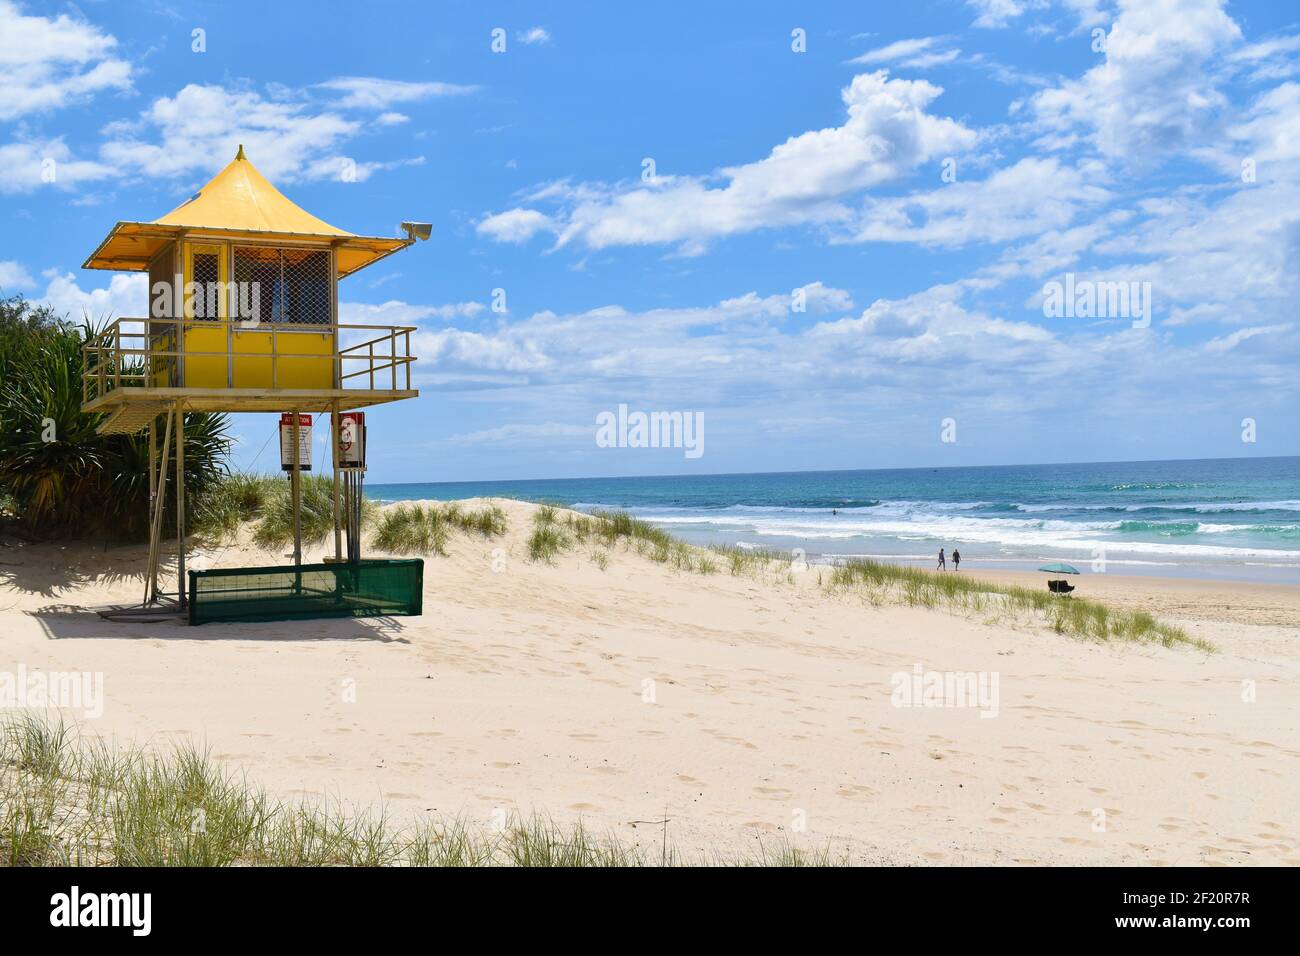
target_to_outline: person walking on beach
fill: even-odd
[[[959,570],[960,561],[961,559],[959,550],[954,549],[952,556],[953,565],[955,571]]]
[[[938,564],[936,570],[945,570],[946,568],[944,548],[941,548],[938,556]]]

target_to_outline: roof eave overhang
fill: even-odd
[[[310,241],[327,247],[359,249],[374,252],[372,257],[349,269],[339,272],[339,279],[352,274],[413,244],[414,240],[397,238],[255,230],[119,221],[82,265],[82,269],[93,269],[115,271],[147,271],[153,256],[108,256],[105,251],[116,239],[127,238],[174,240],[187,236],[210,236],[226,238],[245,238],[257,241],[282,240],[301,242]],[[123,233],[124,227],[132,227],[129,232]]]

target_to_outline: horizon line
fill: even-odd
[[[1147,459],[1058,462],[1032,462],[973,465],[927,465],[868,468],[805,469],[801,470],[619,475],[595,475],[572,477],[506,478],[498,479],[468,479],[425,481],[384,481],[372,480],[371,484],[390,485],[434,485],[537,482],[542,481],[575,481],[742,477],[873,472],[917,471],[942,471],[947,470],[1090,465],[1133,465],[1200,462],[1247,461],[1300,458],[1298,455],[1230,456],[1202,458]]]

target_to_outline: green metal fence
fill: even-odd
[[[363,617],[422,614],[423,559],[396,559],[392,560],[366,560],[356,563],[318,564],[294,566],[215,569],[188,572],[189,623],[194,625],[218,621],[273,621],[341,617]]]

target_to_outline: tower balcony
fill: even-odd
[[[411,383],[411,334],[416,327],[341,323],[315,324],[251,323],[221,319],[167,318],[118,318],[84,344],[82,411],[108,413],[100,432],[135,432],[178,400],[190,411],[229,412],[346,411],[419,396]]]

